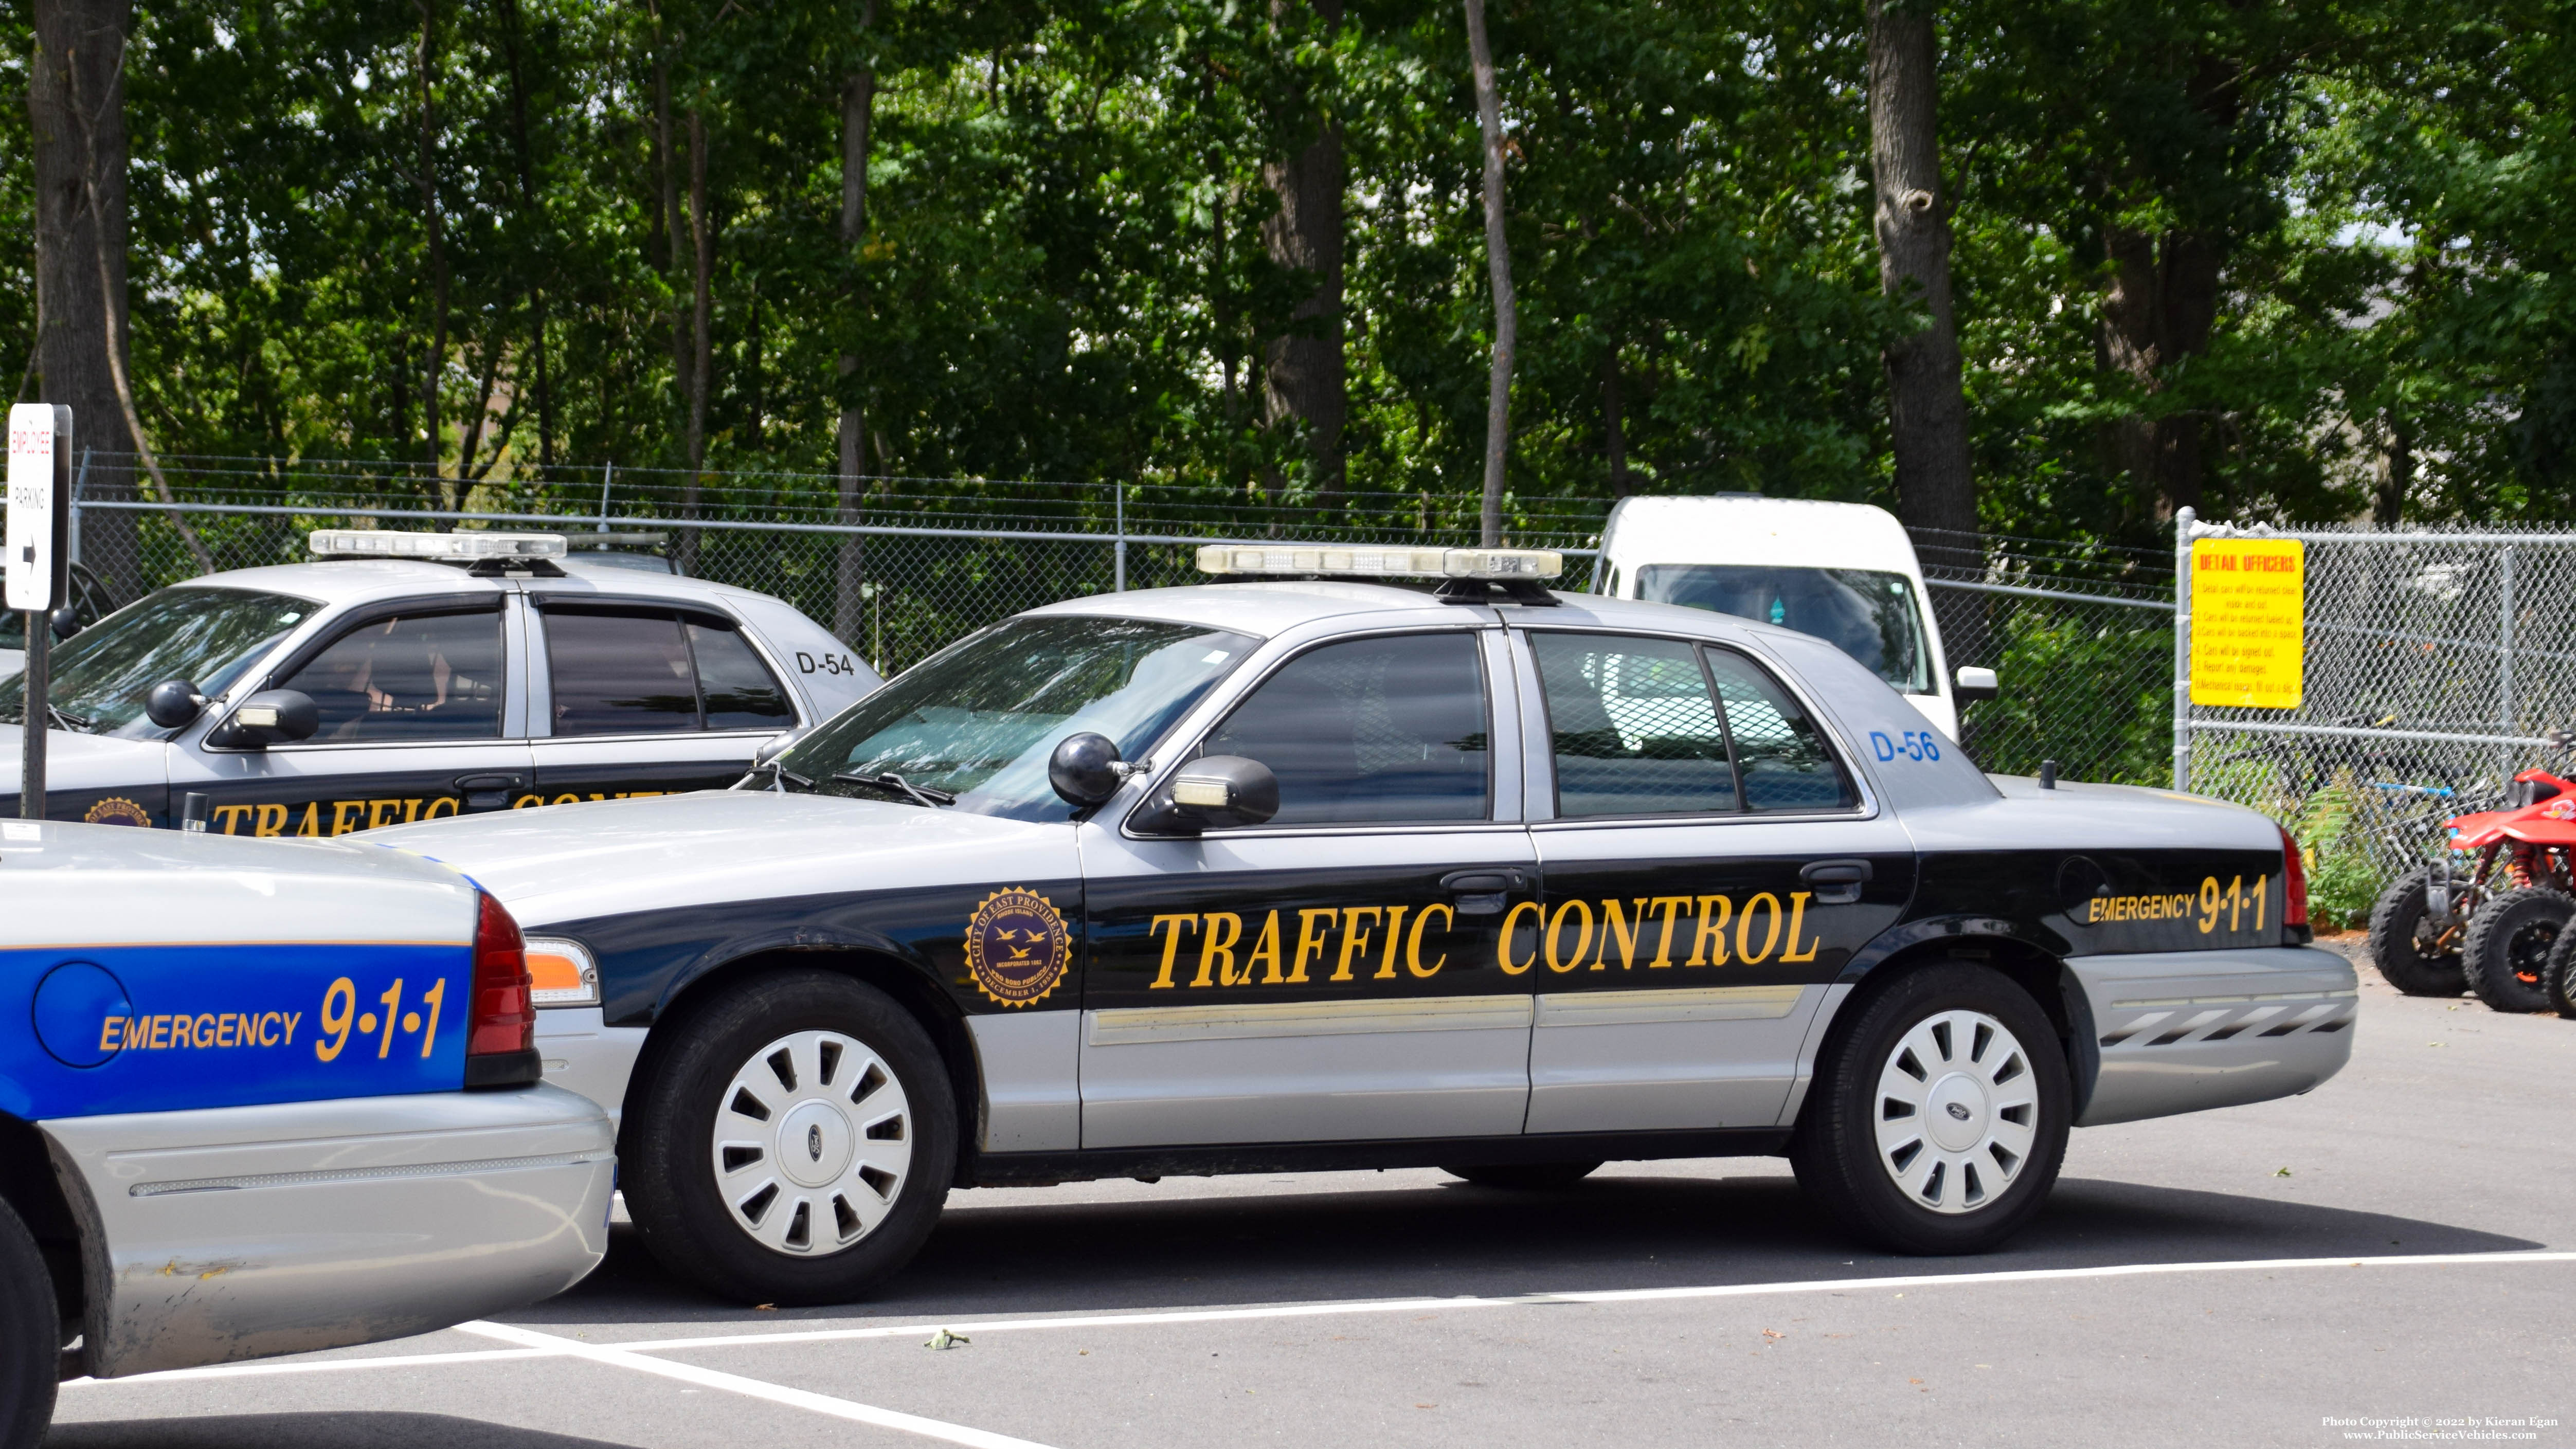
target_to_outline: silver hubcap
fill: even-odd
[[[725,1088],[713,1132],[711,1159],[718,1187],[739,1228],[771,1251],[800,1256],[833,1253],[872,1232],[892,1208],[912,1161],[912,1126],[906,1096],[890,1068],[864,1044],[839,1032],[806,1031],[779,1038],[746,1060]]]
[[[2026,1164],[2038,1129],[2037,1083],[2023,1047],[2000,1021],[1979,1011],[1956,1010],[1935,1014],[1916,1024],[1894,1048],[1882,1070],[1876,1095],[1875,1134],[1881,1164],[1910,1201],[1942,1213],[1970,1213],[1997,1200]]]

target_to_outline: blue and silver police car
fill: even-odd
[[[175,825],[189,795],[205,796],[209,831],[237,836],[327,838],[394,823],[549,804],[724,787],[741,777],[761,747],[831,716],[881,682],[850,649],[784,601],[748,590],[628,567],[570,549],[565,535],[324,530],[311,535],[314,562],[214,574],[153,593],[83,630],[51,652],[46,814],[52,818],[121,825]],[[0,812],[16,816],[24,678],[0,679]]]
[[[2308,942],[2299,851],[2261,815],[2163,791],[1990,778],[1876,674],[1816,637],[1694,609],[1545,590],[1555,556],[1517,551],[1209,547],[1208,585],[1091,597],[1031,611],[955,644],[768,759],[736,790],[396,828],[379,838],[463,868],[550,939],[566,990],[538,1027],[550,1074],[621,1113],[625,1198],[646,1242],[674,1272],[753,1301],[824,1301],[865,1293],[915,1251],[952,1186],[1200,1173],[1433,1165],[1495,1187],[1572,1184],[1605,1160],[1785,1153],[1806,1188],[1860,1238],[1906,1252],[1981,1250],[2025,1223],[2050,1191],[2071,1129],[2304,1093],[2344,1065],[2358,1006],[2351,965]]]
[[[209,835],[0,820],[0,1447],[27,1449],[43,1435],[59,1375],[119,1376],[407,1336],[532,1301],[578,1282],[603,1256],[614,1173],[612,1125],[592,1101],[541,1083],[523,939],[505,908],[449,869],[356,842],[256,842]]]

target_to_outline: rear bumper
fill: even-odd
[[[429,1094],[43,1121],[60,1179],[84,1220],[88,1360],[92,1374],[109,1377],[382,1340],[418,1333],[533,1301],[578,1283],[603,1257],[614,1174],[613,1129],[594,1103],[543,1085],[523,1091]]]
[[[2303,947],[2076,957],[2065,963],[2083,988],[2091,1019],[2091,1086],[2076,1125],[2092,1126],[2268,1100],[2305,1092],[2337,1072],[2349,1058],[2357,1008],[2357,976],[2351,963],[2333,952]]]

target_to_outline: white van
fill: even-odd
[[[1604,528],[1593,592],[1615,597],[1679,604],[1779,625],[1823,638],[1875,672],[1950,739],[1958,738],[1958,702],[1992,696],[1996,679],[1989,669],[1965,667],[1952,679],[1912,543],[1895,516],[1869,505],[1726,494],[1700,497],[1633,497],[1616,504]]]

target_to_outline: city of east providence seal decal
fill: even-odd
[[[151,828],[152,822],[150,814],[141,804],[126,798],[110,796],[102,799],[88,809],[83,818],[86,823]]]
[[[1028,1006],[1046,997],[1062,979],[1070,960],[1070,935],[1062,916],[1045,897],[1025,888],[1013,887],[995,892],[983,901],[968,924],[965,936],[966,960],[978,988],[1003,1006]]]

